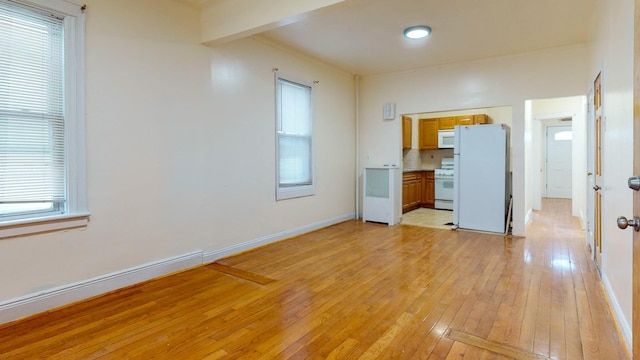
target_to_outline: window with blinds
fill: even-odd
[[[13,219],[45,214],[64,213],[66,198],[65,182],[65,155],[64,58],[65,54],[64,33],[64,18],[49,13],[0,1],[0,81],[0,219]]]
[[[313,160],[313,123],[312,86],[289,79],[277,74],[276,79],[276,119],[277,141],[277,200],[314,195]]]

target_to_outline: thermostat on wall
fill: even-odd
[[[391,120],[395,119],[395,103],[385,103],[383,107],[383,119],[386,120]]]

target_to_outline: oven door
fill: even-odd
[[[441,148],[454,148],[454,131],[450,130],[441,130],[439,131],[438,132],[438,147]]]
[[[453,210],[453,206],[454,182],[452,178],[435,178],[435,201],[434,208],[439,209]]]
[[[452,178],[435,178],[435,200],[448,200],[453,201],[453,194],[454,182]]]

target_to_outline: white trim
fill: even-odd
[[[627,350],[632,348],[632,333],[631,328],[624,315],[617,299],[609,281],[605,274],[602,277],[602,282],[604,286],[605,294],[609,304],[613,311],[614,319],[619,327],[626,346]]]
[[[99,295],[161,276],[202,264],[202,250],[137,266],[132,268],[53,288],[0,302],[0,324],[20,319],[35,314]]]
[[[204,252],[203,257],[203,262],[208,263],[213,262],[221,258],[262,246],[282,240],[298,235],[320,229],[326,227],[349,220],[354,219],[357,214],[351,213],[311,224],[265,236],[218,250]]]
[[[65,113],[64,125],[65,129],[65,175],[67,196],[65,214],[32,218],[26,217],[17,221],[0,221],[0,239],[10,237],[22,236],[60,230],[87,226],[89,217],[86,188],[85,89],[85,16],[80,5],[66,0],[2,0],[14,3],[45,10],[54,13],[64,15],[65,43],[64,67],[65,77],[64,81]]]
[[[275,189],[276,201],[284,200],[315,195],[316,177],[316,157],[315,153],[316,147],[315,142],[316,138],[315,133],[315,121],[314,82],[310,82],[299,79],[295,77],[287,75],[274,71],[274,99],[275,121],[275,158],[276,162],[275,175]],[[310,148],[310,160],[311,184],[288,187],[280,187],[280,151],[279,147],[281,134],[279,132],[279,128],[280,114],[278,104],[281,94],[278,90],[278,82],[281,80],[310,88],[311,125]]]
[[[55,231],[59,230],[83,227],[86,227],[88,223],[89,213],[79,213],[77,214],[67,214],[37,218],[23,219],[13,221],[3,222],[0,225],[0,239]]]
[[[526,212],[528,213],[525,216],[524,221],[525,229],[528,224],[530,220],[532,213],[533,210],[531,209],[530,209]]]
[[[222,249],[208,252],[196,251],[161,260],[140,265],[135,267],[48,289],[0,302],[0,324],[18,320],[39,313],[103,294],[165,275],[200,265],[212,262],[220,258],[228,256],[291,237],[356,218],[354,213],[347,214],[266,236]]]
[[[78,16],[82,14],[82,8],[81,6],[70,1],[64,0],[6,0],[7,2],[11,2],[19,4],[25,5],[39,9],[49,11],[54,13],[72,16]]]
[[[586,217],[584,212],[580,209],[578,218],[579,218],[581,225],[581,230],[586,231],[588,230],[587,227]]]
[[[73,84],[65,88],[65,105],[67,117],[65,121],[65,158],[67,162],[67,209],[71,214],[76,213],[88,212],[86,188],[86,147],[85,84],[85,15],[81,14],[75,17],[65,17],[65,24],[66,37],[65,42],[65,59],[69,64],[65,66],[66,73],[65,84]]]

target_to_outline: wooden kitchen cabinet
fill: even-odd
[[[402,196],[403,200],[402,205],[402,212],[404,213],[421,207],[434,208],[435,202],[435,187],[434,170],[428,170],[426,171],[416,171],[403,173],[402,192]]]
[[[479,114],[473,116],[473,124],[484,124],[488,123],[488,118],[486,114]]]
[[[469,125],[474,125],[474,116],[472,115],[466,115],[464,116],[457,116],[456,119],[456,125],[468,126]]]
[[[421,171],[414,172],[403,173],[402,192],[402,196],[403,200],[402,205],[402,212],[404,213],[418,208],[421,206],[423,193],[422,186],[422,179],[423,175]]]
[[[430,119],[419,119],[419,150],[433,150],[438,149],[438,130],[439,122],[437,118]]]
[[[412,145],[412,121],[411,117],[403,116],[402,117],[402,139],[403,143],[402,148],[403,150],[407,149],[411,149]]]
[[[453,129],[456,124],[456,117],[444,117],[438,119],[439,126],[439,130],[448,130]]]
[[[418,134],[419,143],[418,150],[433,150],[438,149],[438,130],[450,130],[454,129],[455,125],[466,126],[489,123],[487,114],[478,114],[476,115],[465,115],[450,117],[419,119]],[[405,127],[404,116],[403,118],[403,149],[406,149],[405,138]],[[409,149],[411,145],[409,140]]]
[[[435,187],[434,170],[424,171],[422,176],[423,184],[422,191],[423,189],[422,198],[422,202],[421,206],[428,208],[434,208],[435,204]]]

